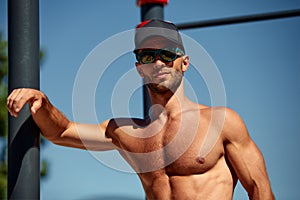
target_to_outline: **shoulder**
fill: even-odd
[[[230,108],[222,106],[217,106],[219,107],[203,107],[201,110],[201,117],[210,121],[211,126],[218,127],[222,130],[222,135],[225,141],[226,140],[234,140],[241,136],[242,135],[246,135],[248,134],[245,123],[244,122],[240,115],[234,110]]]
[[[224,119],[223,132],[223,138],[225,142],[231,142],[229,143],[235,142],[239,142],[241,143],[246,141],[251,138],[250,137],[245,123],[242,118],[237,112],[232,109],[228,108],[225,108],[226,112]]]
[[[219,120],[223,119],[225,124],[228,125],[237,125],[237,123],[242,123],[242,119],[238,113],[232,109],[224,106],[208,107],[210,106],[205,106],[201,107],[200,111],[204,116],[208,116],[209,117],[213,120],[215,116]]]
[[[210,117],[213,121],[215,117],[216,118],[219,120],[223,119],[225,123],[226,121],[226,124],[234,122],[241,121],[241,118],[237,112],[230,108],[223,106],[219,106],[211,107],[207,106],[199,105],[201,114],[204,116],[202,117]]]

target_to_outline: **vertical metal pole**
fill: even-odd
[[[141,6],[141,21],[143,21],[153,19],[159,19],[163,20],[164,18],[164,4],[162,3],[148,3]],[[143,87],[143,91],[144,117],[147,117],[149,114],[149,110],[151,106],[151,102],[147,87],[144,83]]]
[[[8,0],[8,45],[9,67],[9,93],[16,88],[32,88],[39,89],[39,0]],[[18,118],[9,117],[8,157],[8,199],[40,199],[40,180],[39,176],[40,170],[39,147],[39,130],[35,124],[30,114],[28,107],[25,107],[20,113]]]
[[[153,19],[159,19],[163,20],[164,18],[164,5],[159,3],[149,3],[141,6],[141,21],[143,21]]]

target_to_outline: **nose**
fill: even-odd
[[[164,65],[166,64],[161,60],[161,59],[159,55],[157,54],[155,58],[154,64],[156,65],[154,66],[156,69],[160,68]]]
[[[166,66],[166,64],[162,61],[160,59],[156,59],[154,63],[154,69],[157,70]]]

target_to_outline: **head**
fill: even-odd
[[[160,93],[172,90],[173,94],[181,83],[184,72],[188,69],[189,61],[189,57],[185,55],[185,52],[181,37],[176,26],[174,24],[160,20],[155,19],[144,22],[137,26],[135,37],[135,48],[134,52],[136,56],[137,60],[136,64],[137,70],[149,88],[153,92]]]

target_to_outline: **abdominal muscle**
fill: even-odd
[[[147,200],[179,200],[183,199],[188,200],[231,200],[236,182],[236,178],[232,176],[232,174],[225,161],[225,157],[221,157],[217,164],[212,168],[205,172],[200,174],[184,175],[169,175],[163,170],[141,174],[139,174],[145,191],[147,196]]]

